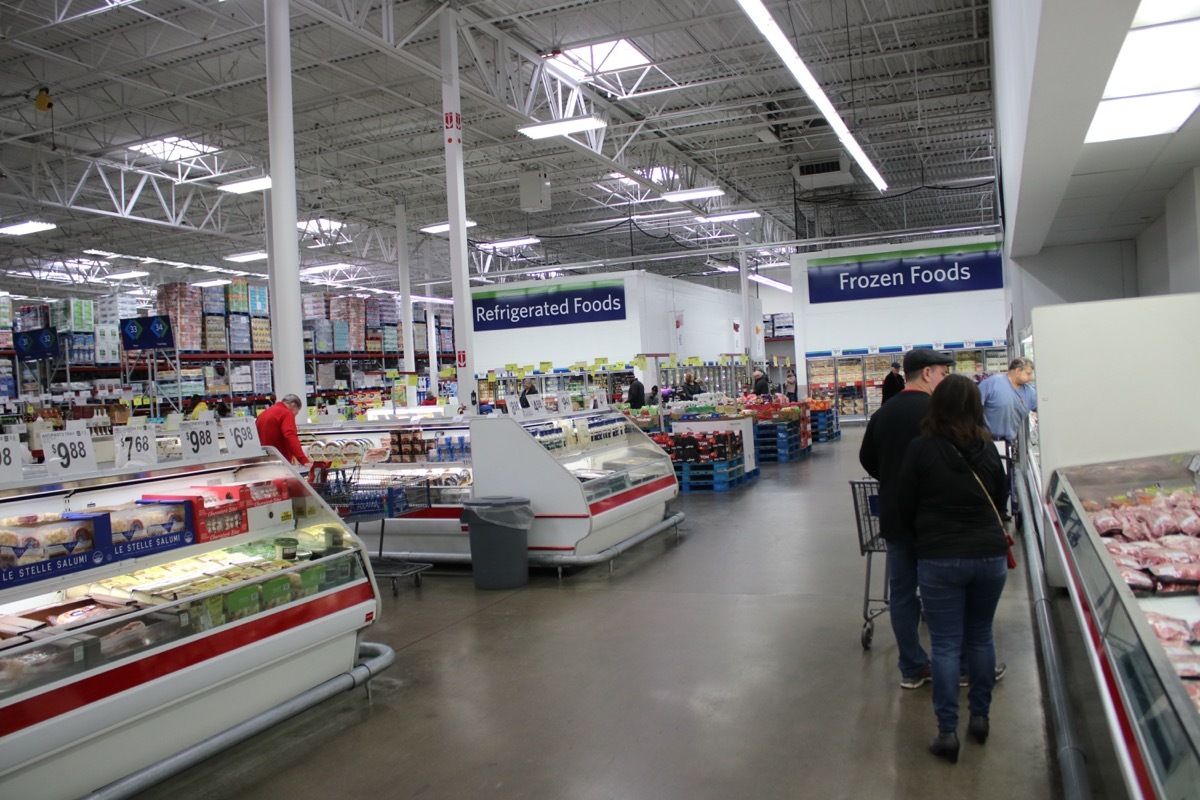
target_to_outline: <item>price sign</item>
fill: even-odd
[[[542,417],[546,415],[546,410],[543,400],[540,395],[532,394],[526,398],[530,405],[528,410],[531,416],[538,417]]]
[[[129,466],[152,466],[157,464],[157,447],[156,432],[154,428],[143,426],[135,427],[123,426],[115,429],[115,438],[114,445],[116,467],[121,468]]]
[[[242,456],[261,455],[262,447],[259,439],[255,422],[247,418],[234,419],[230,418],[221,421],[228,454],[232,456]]]
[[[218,429],[214,420],[200,420],[198,421],[187,421],[180,424],[180,439],[183,458],[189,460],[220,460],[221,454],[218,439]]]
[[[559,413],[563,415],[571,413],[573,409],[573,406],[570,394],[567,392],[557,392],[556,395]]]
[[[13,434],[2,434],[0,438],[0,482],[19,480],[22,476],[22,469],[21,452],[18,435]]]
[[[58,432],[47,432],[42,434],[42,447],[48,472],[51,478],[65,477],[84,472],[93,472],[97,470],[96,459],[92,442],[86,431],[80,430]]]

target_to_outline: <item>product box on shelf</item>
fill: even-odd
[[[216,353],[223,353],[228,352],[228,340],[225,325],[227,319],[223,316],[206,315],[203,319],[204,331],[204,348],[207,352]]]
[[[0,349],[12,350],[14,346],[13,343],[13,331],[9,328],[0,328]]]
[[[269,302],[269,290],[267,286],[257,285],[248,285],[249,313],[254,316],[259,316],[266,317],[270,315]]]
[[[113,556],[117,560],[138,556],[142,556],[193,544],[194,540],[190,505],[182,502],[165,502],[140,500],[131,505],[109,509],[108,513]]]
[[[249,303],[249,289],[246,280],[234,280],[224,287],[227,310],[231,313],[248,314],[250,310]]]
[[[93,300],[93,317],[95,325],[119,325],[120,320],[138,316],[137,299],[130,295],[125,293],[106,295]]]
[[[116,324],[103,323],[95,325],[95,364],[118,364],[120,360],[120,347],[119,330]]]
[[[11,328],[13,323],[12,304],[10,296],[0,297],[0,328]]]
[[[185,491],[167,495],[146,495],[143,499],[186,503],[190,505],[192,522],[196,543],[205,543],[235,536],[249,532],[245,503],[242,498],[230,499],[222,499],[215,494],[202,489],[193,488]]]
[[[51,324],[61,332],[89,333],[93,331],[94,323],[93,302],[89,299],[72,299],[57,300],[51,307],[52,311]]]
[[[225,294],[222,286],[207,286],[201,288],[202,296],[202,313],[206,315],[217,315],[224,316],[226,312],[226,307]]]
[[[310,293],[302,295],[301,303],[302,318],[307,320],[310,319],[329,319],[329,295],[325,293]]]
[[[382,326],[381,315],[381,307],[385,301],[378,298],[366,298],[364,304],[365,324],[367,328],[378,328]]]
[[[42,329],[51,326],[50,307],[44,304],[18,306],[14,309],[13,318],[13,329],[17,332]]]
[[[273,366],[271,361],[256,361],[251,364],[253,384],[253,392],[256,394],[271,394],[273,391]]]
[[[0,589],[34,582],[103,565],[113,560],[108,515],[101,513],[72,513],[59,515],[34,515],[0,520]]]
[[[229,352],[236,353],[249,353],[252,349],[251,320],[249,316],[242,314],[231,314],[228,319],[229,327]]]

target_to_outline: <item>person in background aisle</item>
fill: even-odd
[[[696,381],[695,375],[689,371],[684,377],[684,383],[678,388],[677,392],[681,400],[690,400],[706,391],[703,385]]]
[[[933,754],[956,764],[959,751],[957,732],[961,661],[965,655],[968,682],[969,734],[982,745],[988,737],[991,698],[998,672],[993,637],[993,620],[1007,577],[1007,535],[997,510],[1007,492],[1003,465],[984,423],[980,393],[973,380],[961,375],[950,375],[935,388],[920,426],[921,436],[910,443],[896,479],[900,524],[914,535],[921,602],[930,634],[932,656],[933,704],[939,732],[928,747]]]
[[[882,394],[881,405],[886,402],[892,397],[904,390],[905,386],[905,378],[900,374],[901,366],[900,362],[892,362],[890,371],[884,379],[882,386]]]
[[[218,419],[228,418],[232,416],[231,408],[224,402],[218,402],[215,408],[215,414]]]
[[[661,402],[660,397],[659,387],[655,384],[651,389],[650,395],[648,396],[646,405],[651,406],[657,406]]]
[[[794,370],[788,369],[783,386],[783,391],[788,400],[792,402],[798,402],[798,384],[796,374]]]
[[[1033,378],[1034,364],[1030,359],[1021,357],[1011,361],[1006,374],[997,374],[984,379],[979,385],[983,405],[984,423],[996,442],[1017,443],[1026,417],[1037,410],[1037,396],[1035,387],[1031,382]],[[1009,518],[1007,502],[999,506],[1002,515],[1005,519]],[[1008,465],[1010,496],[1012,487],[1011,463]],[[1009,456],[1013,454],[1012,446],[1007,444]]]
[[[636,410],[640,409],[646,405],[646,398],[644,385],[638,378],[634,377],[628,388],[626,399],[632,409]]]
[[[761,369],[755,368],[753,372],[754,381],[752,389],[752,393],[760,397],[769,397],[771,393],[769,380]]]
[[[539,393],[536,387],[535,382],[527,377],[524,381],[522,390],[519,396],[519,403],[522,408],[529,408],[530,404],[527,395]]]
[[[859,454],[860,463],[870,476],[879,481],[879,514],[880,532],[886,543],[890,601],[889,614],[899,653],[900,687],[915,690],[930,680],[931,672],[928,656],[921,643],[919,631],[920,608],[917,596],[917,559],[911,532],[901,523],[898,512],[897,478],[906,449],[919,434],[919,425],[935,388],[950,373],[951,357],[921,347],[905,353],[903,362],[906,379],[906,389],[880,408],[869,420]]]
[[[193,395],[190,401],[190,410],[188,416],[188,420],[199,420],[201,413],[209,410],[207,404],[200,395]]]
[[[256,426],[261,444],[265,447],[275,447],[289,463],[310,464],[310,460],[305,453],[298,439],[296,424],[296,416],[304,405],[299,397],[293,394],[288,394],[275,404],[258,415],[256,419]]]

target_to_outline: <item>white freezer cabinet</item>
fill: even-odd
[[[1200,774],[1200,645],[1188,641],[1200,637],[1200,607],[1195,584],[1168,579],[1177,572],[1191,574],[1187,562],[1173,565],[1175,557],[1159,558],[1162,552],[1189,548],[1197,525],[1191,514],[1200,512],[1195,469],[1200,463],[1200,455],[1190,453],[1059,469],[1051,478],[1048,506],[1055,541],[1045,544],[1062,552],[1071,598],[1079,619],[1125,781],[1132,798],[1195,798]],[[1162,512],[1173,504],[1172,524]],[[1125,520],[1119,532],[1113,521],[1117,516]],[[1184,532],[1169,530],[1182,523]],[[1133,560],[1122,557],[1126,550]]]
[[[81,795],[188,747],[352,668],[358,656],[358,634],[378,616],[378,593],[361,544],[287,464],[267,455],[197,466],[123,473],[49,486],[33,485],[0,491],[0,797],[20,797]],[[68,770],[59,756],[70,752]]]

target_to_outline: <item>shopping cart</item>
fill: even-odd
[[[861,554],[866,557],[866,570],[864,586],[863,611],[864,623],[861,634],[861,644],[864,649],[870,649],[873,637],[875,618],[887,612],[889,604],[888,581],[886,554],[886,543],[880,534],[879,519],[879,485],[876,480],[868,478],[850,481],[853,497]],[[872,559],[878,553],[884,553],[884,575],[882,596],[872,598]]]
[[[379,521],[379,549],[377,555],[370,556],[372,571],[376,579],[386,578],[390,580],[393,596],[399,596],[398,579],[412,576],[416,587],[421,586],[421,573],[431,568],[433,564],[419,563],[384,556],[384,542],[387,519],[402,516],[430,506],[430,492],[428,481],[423,479],[405,479],[393,481],[364,480],[360,478],[359,467],[332,469],[323,463],[314,463],[309,480],[317,492],[347,524],[352,524],[355,534],[361,538],[360,527],[361,523]]]

